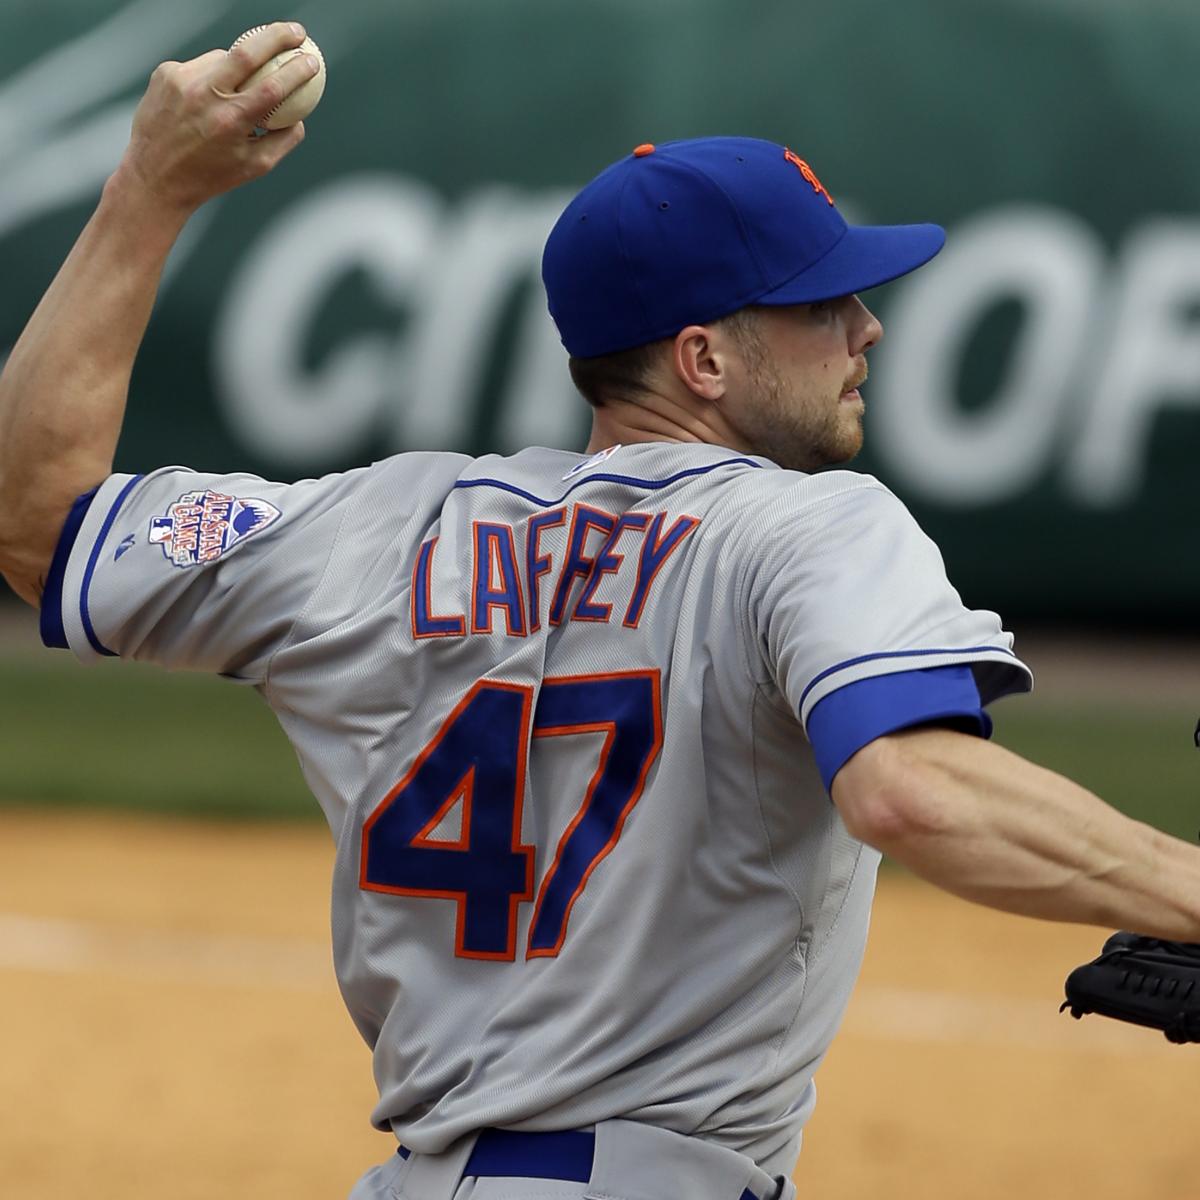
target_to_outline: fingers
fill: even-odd
[[[215,68],[224,63],[228,52],[220,49],[213,49],[184,64],[194,73],[209,73]]]
[[[261,30],[247,38],[234,52],[214,51],[184,63],[161,63],[135,113],[131,139],[125,155],[131,170],[163,202],[191,211],[213,197],[269,172],[304,139],[302,124],[259,137],[249,136],[281,101],[320,69],[306,54],[293,54],[291,60],[243,93],[234,89],[276,54],[299,48],[304,33],[284,23]]]
[[[254,123],[266,118],[290,94],[318,73],[319,63],[315,55],[299,54],[288,60],[276,71],[238,96],[239,105],[245,115]]]
[[[251,154],[255,166],[263,175],[273,169],[304,140],[305,132],[303,122],[299,122],[282,130],[268,132],[265,136],[255,139],[252,145]]]
[[[269,173],[304,140],[305,133],[303,123],[298,123],[285,129],[269,132],[264,136],[245,143],[243,171],[246,180],[259,178]]]
[[[210,80],[212,86],[220,92],[234,93],[262,66],[278,53],[301,46],[306,33],[299,23],[277,22],[257,30],[230,49],[216,66]]]

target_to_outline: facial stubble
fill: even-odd
[[[775,365],[767,346],[751,327],[738,329],[738,339],[747,369],[748,394],[736,417],[736,428],[754,452],[788,469],[808,472],[827,466],[852,460],[863,446],[862,405],[811,387],[806,389],[800,384],[789,384]]]

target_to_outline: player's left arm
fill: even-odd
[[[231,52],[216,50],[185,63],[165,63],[156,70],[136,113],[130,143],[95,212],[22,333],[0,378],[0,571],[21,598],[38,607],[59,533],[75,499],[110,474],[135,356],[144,336],[166,258],[190,215],[208,199],[269,171],[303,139],[302,125],[258,138],[249,137],[254,124],[314,72],[302,55],[263,82],[231,99],[238,87],[277,52],[301,45],[303,30],[281,22],[257,33]]]
[[[941,555],[896,498],[874,481],[834,472],[820,483],[803,485],[808,504],[780,503],[759,525],[781,531],[755,555],[748,595],[751,628],[775,682],[805,727],[819,771],[849,831],[952,894],[1000,909],[1048,919],[1124,927],[1168,939],[1200,941],[1200,850],[1123,815],[1080,786],[989,742],[988,701],[1029,687],[1030,678],[994,613],[967,609],[945,576]]]
[[[1170,940],[1200,942],[1200,849],[1124,815],[1080,785],[989,742],[942,728],[909,729],[880,737],[858,750],[834,776],[831,792],[849,831],[949,893],[1004,911],[1046,919],[1128,929]]]

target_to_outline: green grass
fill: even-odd
[[[1063,702],[1017,697],[1000,702],[991,710],[995,723],[995,739],[1004,746],[1081,783],[1124,812],[1189,841],[1195,841],[1200,824],[1200,756],[1191,739],[1197,712],[1179,707],[1134,705],[1115,700]]]
[[[228,817],[318,817],[320,812],[301,778],[296,758],[268,706],[249,688],[213,677],[167,672],[137,664],[104,663],[86,670],[64,654],[61,659],[0,661],[0,800]]]
[[[83,670],[67,656],[40,655],[0,661],[0,802],[106,807],[220,817],[317,818],[320,812],[304,785],[294,755],[272,713],[252,690],[223,680],[128,664],[106,663]],[[1030,697],[1005,700],[993,709],[998,742],[1086,785],[1119,808],[1190,841],[1200,825],[1200,755],[1190,742],[1194,713],[1177,708],[1124,706],[1112,701],[1065,704]]]

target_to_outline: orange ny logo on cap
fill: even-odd
[[[833,198],[816,175],[808,163],[789,149],[785,148],[785,159],[795,165],[817,194],[824,195],[830,205],[834,204]]]

